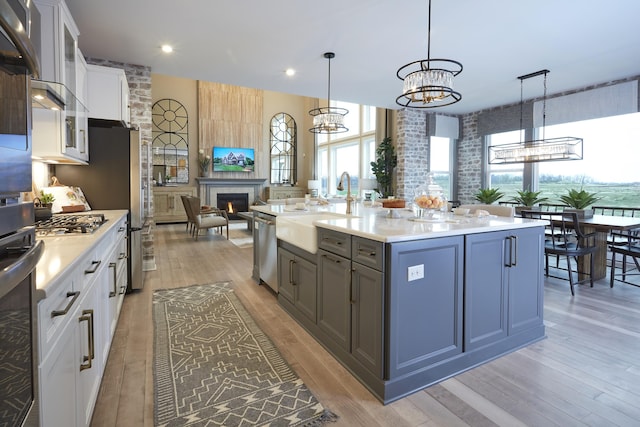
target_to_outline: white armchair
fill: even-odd
[[[222,235],[222,228],[226,226],[226,236],[229,240],[229,222],[227,212],[217,208],[210,208],[206,210],[201,210],[200,199],[197,197],[186,197],[190,208],[187,213],[192,215],[191,219],[193,224],[192,234],[197,241],[200,229],[218,228]]]

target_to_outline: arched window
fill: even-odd
[[[271,176],[270,180],[271,184],[295,184],[297,180],[296,149],[297,149],[297,128],[296,123],[292,116],[284,112],[276,114],[272,117],[270,125],[270,142],[271,146],[270,151],[270,164]]]

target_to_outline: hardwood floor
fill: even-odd
[[[328,353],[280,308],[272,292],[252,279],[252,248],[240,249],[213,231],[195,241],[186,234],[184,224],[158,225],[154,236],[157,271],[147,272],[144,290],[126,295],[91,426],[153,426],[152,344],[151,299],[153,290],[228,280],[233,281],[237,295],[293,368],[321,402],[341,418],[333,426],[448,426],[640,426],[640,288],[617,283],[612,290],[606,281],[598,281],[593,288],[583,285],[577,287],[575,297],[571,297],[568,281],[549,279],[545,285],[545,319],[547,338],[539,342],[385,406],[380,403]]]

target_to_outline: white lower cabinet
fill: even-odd
[[[104,323],[105,312],[101,308],[98,299],[100,286],[93,286],[78,307],[76,342],[77,349],[76,358],[77,374],[76,378],[77,426],[89,426],[99,390],[104,367],[105,360],[100,349],[104,334],[100,325]],[[100,274],[105,274],[104,268]]]
[[[122,217],[101,240],[88,250],[74,269],[59,279],[58,291],[39,302],[38,311],[39,318],[40,350],[39,381],[40,385],[41,427],[75,426],[85,427],[90,425],[115,327],[126,289],[126,232],[117,231],[126,228],[126,217]]]
[[[86,293],[81,291],[78,297],[63,316],[65,324],[56,341],[40,364],[41,426],[86,426],[90,424],[92,412],[98,392],[103,371],[103,358],[96,347],[103,335],[98,326],[102,314],[97,299],[98,286],[91,286]]]
[[[76,322],[69,321],[61,332],[57,342],[48,355],[40,364],[39,370],[40,400],[41,426],[76,426],[76,375],[78,368],[76,361],[77,346],[76,333],[78,328]],[[71,318],[76,318],[77,309],[67,314]]]

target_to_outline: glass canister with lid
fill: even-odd
[[[426,183],[416,188],[414,195],[414,205],[415,213],[417,218],[432,218],[436,211],[446,211],[447,202],[442,187],[434,182],[432,173],[428,174]]]

